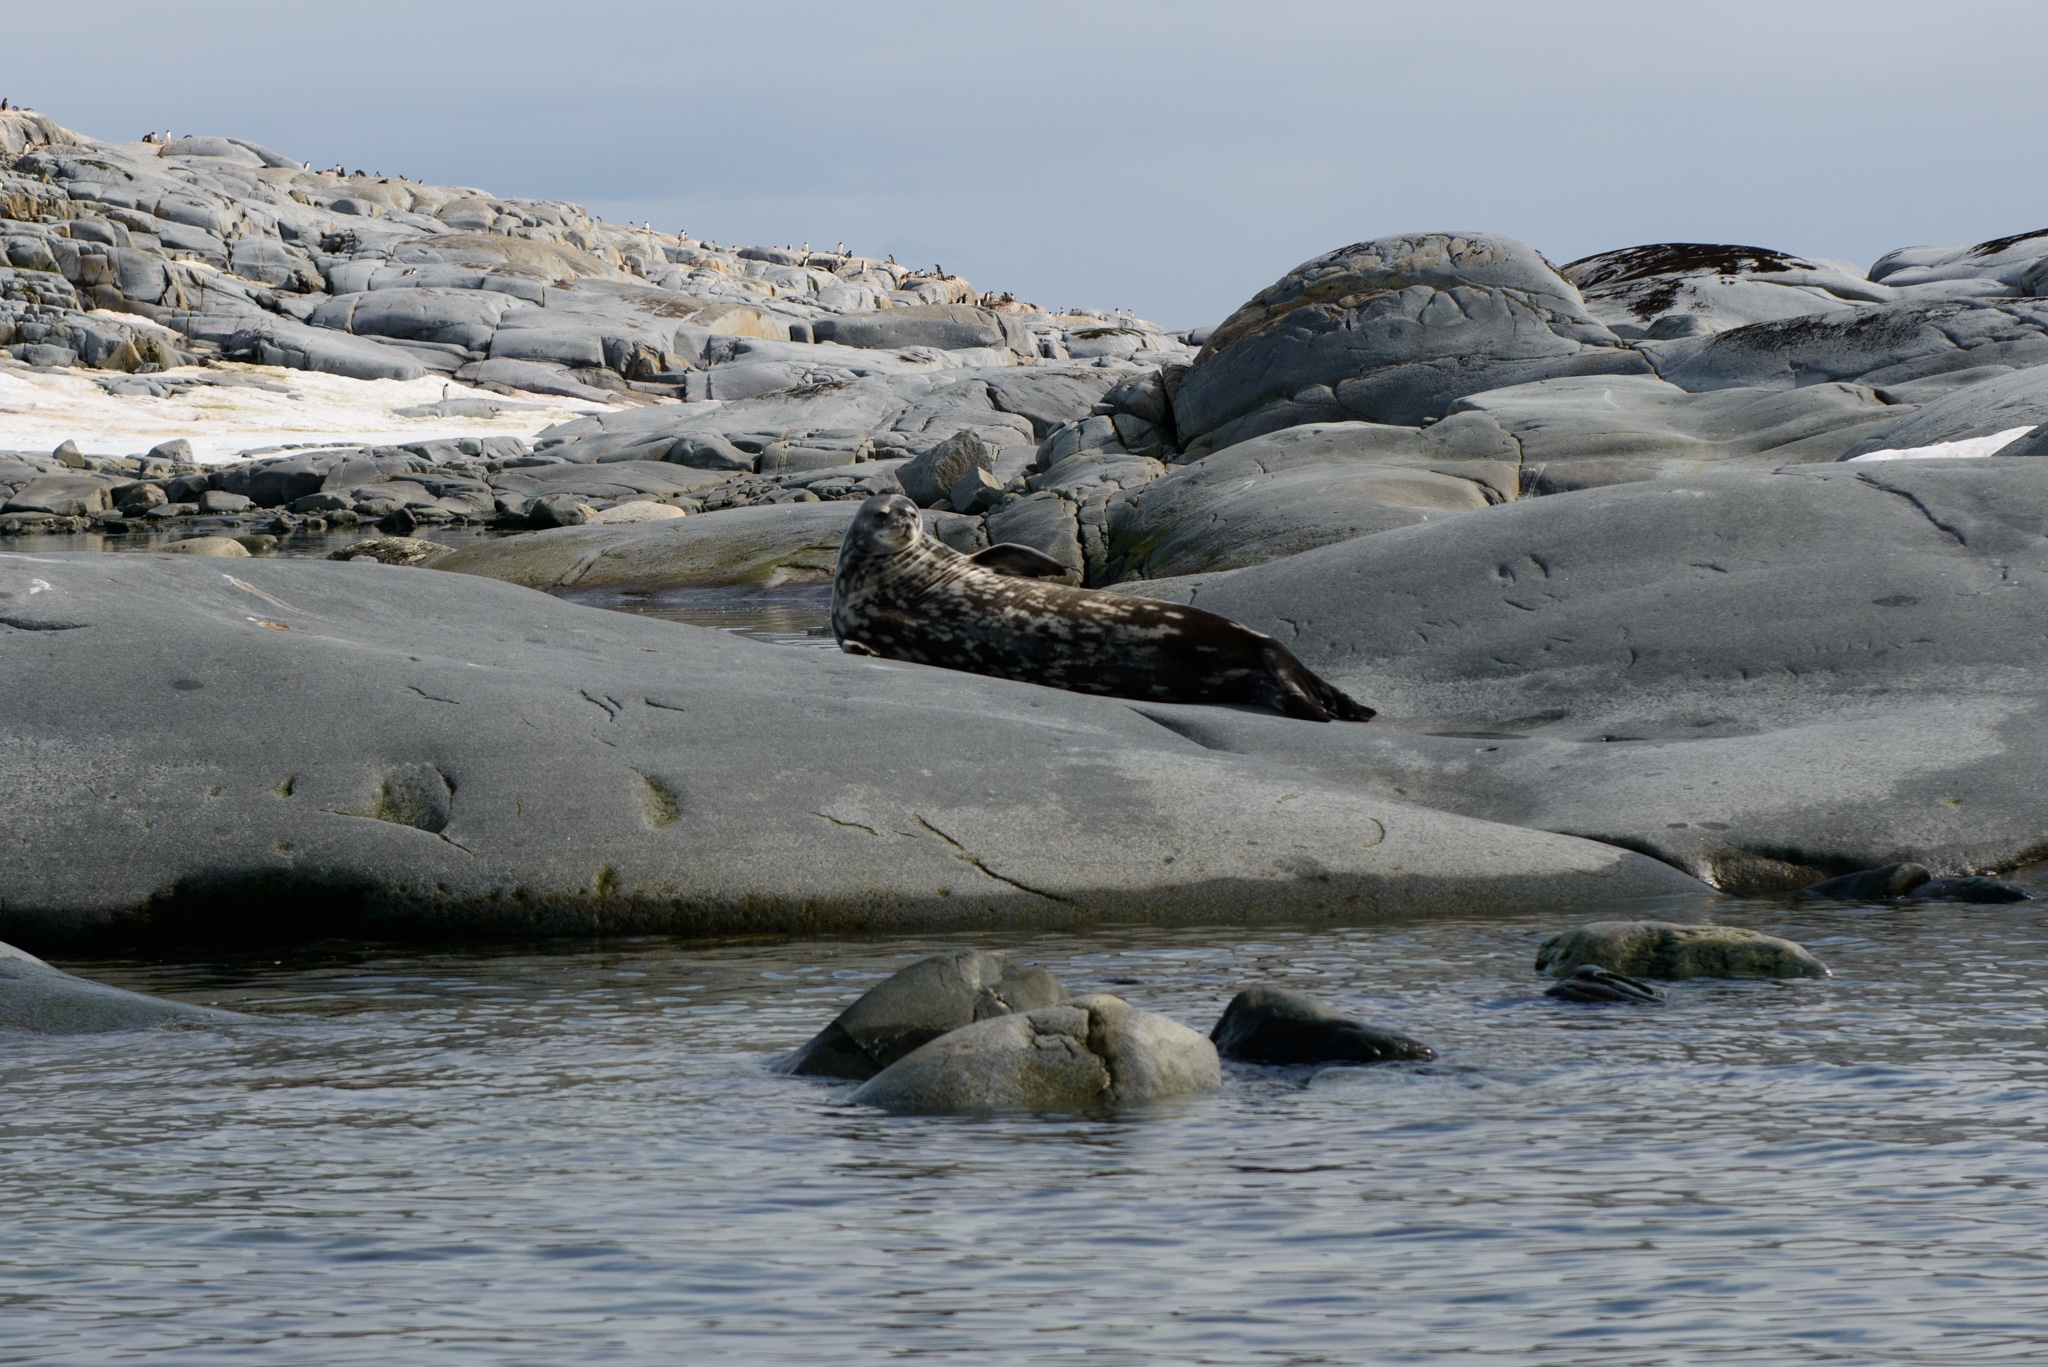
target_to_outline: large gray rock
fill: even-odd
[[[1846,311],[1865,304],[1891,302],[1893,291],[1873,283],[1848,263],[1811,261],[1768,249],[1724,244],[1666,243],[1610,251],[1575,261],[1559,269],[1560,275],[1579,289],[1588,312],[1620,336],[1658,339],[1709,334],[1755,323]]]
[[[945,349],[1014,347],[1021,355],[1037,356],[1027,330],[1006,315],[970,305],[943,304],[892,308],[880,312],[818,319],[813,325],[815,340],[859,348],[896,348],[921,346]]]
[[[1899,249],[1885,255],[1872,265],[1869,273],[1871,280],[1902,289],[1942,284],[1972,288],[1989,295],[2040,296],[2048,282],[2048,230],[2035,230],[1968,246],[1929,246]]]
[[[1425,430],[1364,423],[1312,424],[1267,434],[1173,469],[1155,481],[1113,496],[1108,503],[1108,580],[1209,573],[1269,561],[1342,540],[1487,507],[1515,497],[1519,481],[1516,445],[1486,418],[1453,418]]]
[[[1050,974],[1000,955],[974,950],[958,950],[923,958],[867,991],[784,1063],[781,1070],[798,1075],[838,1077],[865,1080],[933,1039],[981,1020],[1050,1005],[1065,999],[1065,991]]]
[[[1553,379],[1469,396],[1453,405],[1456,415],[1475,414],[1490,419],[1518,451],[1523,489],[1546,495],[1608,484],[1708,473],[1719,468],[1767,468],[1834,461],[1856,448],[1867,434],[1882,431],[1913,409],[1892,403],[1868,387],[1830,382],[1795,389],[1741,388],[1693,394],[1652,376]]]
[[[1374,725],[1293,733],[1254,716],[1147,709],[1191,738],[1218,749],[1289,761],[1389,797],[1594,838],[1654,854],[1727,889],[1794,889],[1834,874],[1912,859],[1941,874],[1991,873],[2037,857],[2048,809],[2037,761],[2048,741],[2048,688],[2039,669],[2040,622],[2048,611],[2048,463],[1994,458],[1730,473],[1587,490],[1364,537],[1240,571],[1145,586],[1143,592],[1193,603],[1273,634],[1316,671],[1382,710]]]
[[[1675,869],[1610,846],[1475,821],[1374,797],[1291,770],[1207,752],[1123,703],[952,671],[787,647],[576,605],[480,577],[368,564],[270,558],[234,562],[72,553],[0,559],[0,683],[9,702],[0,773],[11,816],[0,828],[0,936],[32,946],[106,930],[168,938],[233,935],[882,932],[939,926],[1350,919],[1578,904],[1616,908],[1701,887]],[[108,728],[112,716],[146,717],[149,724]]]
[[[1174,418],[1184,447],[1195,454],[1299,423],[1352,420],[1411,425],[1443,415],[1459,396],[1562,375],[1648,373],[1643,358],[1587,313],[1577,291],[1533,250],[1509,238],[1477,234],[1425,234],[1383,238],[1343,248],[1302,264],[1233,313],[1212,335],[1173,397]]]
[[[7,944],[0,944],[0,1030],[62,1035],[98,1033],[173,1025],[200,1025],[233,1022],[234,1014],[135,993],[75,977]]]
[[[1846,460],[1880,451],[1907,449],[2008,433],[2012,434],[2012,444],[2001,448],[1999,454],[2042,454],[2030,445],[2021,445],[2024,431],[2048,422],[2048,363],[2002,374],[1956,390],[1871,431],[1843,453]]]
[[[994,471],[996,450],[971,431],[962,431],[898,468],[895,474],[906,495],[921,507],[931,507],[947,499],[953,486],[974,470]]]
[[[2014,299],[1889,304],[1843,313],[1760,323],[1703,337],[1642,344],[1659,377],[1692,392],[1743,387],[1785,388],[1848,381],[1887,390],[1931,377],[1993,365],[2017,368],[2048,364],[2048,300]]]
[[[1139,1010],[1113,995],[1097,994],[1023,1013],[988,1019],[941,1036],[883,1070],[853,1093],[852,1101],[903,1114],[944,1114],[1018,1109],[1068,1111],[1141,1103],[1218,1088],[1222,1082],[1216,1048],[1206,1037],[1163,1016]]]

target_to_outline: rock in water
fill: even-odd
[[[163,548],[167,553],[193,556],[227,558],[246,558],[250,556],[249,550],[233,539],[220,536],[198,536],[185,538],[174,542]]]
[[[2035,900],[2035,894],[2018,884],[1995,878],[1969,876],[1934,879],[1915,889],[1909,896],[1909,900],[1924,902],[1933,901],[1996,904]]]
[[[1297,719],[1367,721],[1375,714],[1310,671],[1276,640],[1204,611],[1045,581],[1066,573],[1065,565],[1023,546],[1003,543],[966,557],[928,536],[909,498],[882,494],[865,502],[846,533],[834,581],[831,625],[847,653],[899,659],[1081,692],[1168,702],[1258,703]]]
[[[972,949],[925,957],[873,987],[778,1068],[792,1074],[866,1080],[928,1042],[975,1022],[1059,1003],[1067,996],[1059,983],[1044,970],[1019,964],[1004,956]]]
[[[83,1034],[145,1028],[170,1023],[207,1024],[236,1019],[231,1013],[164,1000],[81,979],[0,942],[0,1029],[43,1034]]]
[[[1635,979],[1611,972],[1594,964],[1581,964],[1561,981],[1546,991],[1545,996],[1571,1002],[1590,1004],[1602,1004],[1632,1002],[1662,1002],[1665,996],[1661,991]]]
[[[1828,977],[1830,971],[1809,951],[1793,942],[1746,929],[1714,925],[1688,925],[1655,921],[1611,921],[1590,923],[1548,938],[1539,949],[1535,966],[1561,978],[1587,963],[1615,974],[1656,979]]]
[[[1366,1064],[1400,1060],[1428,1060],[1436,1058],[1434,1050],[1420,1041],[1395,1032],[1376,1029],[1346,1017],[1306,995],[1281,988],[1253,987],[1236,994],[1209,1035],[1222,1057],[1259,1064],[1348,1063]]]
[[[903,1114],[940,1114],[1010,1109],[1077,1110],[1141,1102],[1220,1087],[1220,1066],[1215,1046],[1199,1033],[1159,1015],[1139,1010],[1116,996],[1101,994],[978,1022],[932,1040],[876,1075],[853,1094],[852,1101]]]
[[[1882,901],[1904,897],[1931,880],[1932,874],[1922,864],[1908,862],[1892,864],[1817,882],[1800,890],[1800,896],[1843,901]]]
[[[2001,879],[1973,876],[1934,878],[1926,867],[1916,863],[1898,863],[1826,880],[1801,889],[1800,896],[1848,902],[1869,902],[1898,900],[1993,903],[2009,903],[2034,899],[2034,894],[2022,886]]]
[[[388,565],[420,565],[451,553],[453,548],[437,542],[405,536],[368,537],[354,542],[327,556],[332,560],[350,560],[360,557],[367,557]]]

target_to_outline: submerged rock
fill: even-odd
[[[1220,1087],[1220,1067],[1215,1046],[1196,1031],[1105,993],[1021,1013],[981,1021],[932,1040],[875,1076],[853,1094],[852,1101],[903,1114],[939,1114],[995,1110],[1075,1110],[1148,1101]]]
[[[924,1044],[975,1022],[1064,1001],[1065,991],[1049,973],[996,954],[970,949],[922,958],[869,990],[778,1068],[797,1075],[868,1079]]]
[[[364,556],[388,565],[419,565],[452,553],[452,547],[437,542],[404,536],[369,537],[353,542],[328,556],[332,560],[350,560]]]
[[[1800,896],[1845,901],[1880,901],[1904,897],[1932,880],[1931,872],[1923,865],[1911,862],[1901,862],[1824,880],[1800,889]]]
[[[1650,1003],[1664,1001],[1664,994],[1648,984],[1592,964],[1580,964],[1561,981],[1546,991],[1545,996],[1565,1001],[1588,1004],[1603,1004],[1633,1002]]]
[[[1933,879],[1917,888],[1910,895],[1910,900],[1924,902],[1934,901],[1995,904],[2035,900],[2036,895],[2021,885],[1991,877],[1965,876]]]
[[[1660,979],[1717,978],[1818,978],[1830,976],[1829,970],[1810,952],[1794,942],[1741,928],[1715,925],[1691,925],[1646,920],[1594,922],[1552,936],[1540,946],[1534,966],[1562,978],[1586,963],[1619,975]]]
[[[1299,992],[1262,986],[1242,990],[1231,1001],[1209,1036],[1222,1057],[1263,1064],[1340,1063],[1366,1064],[1400,1060],[1431,1060],[1437,1056],[1431,1047],[1408,1036],[1359,1023]]]
[[[208,1024],[236,1019],[232,1013],[165,1000],[77,978],[4,943],[0,943],[0,1029],[42,1034],[85,1034],[146,1028],[171,1023]]]

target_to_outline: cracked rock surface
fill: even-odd
[[[1096,994],[1026,1012],[980,1021],[935,1039],[886,1068],[853,1093],[853,1102],[905,1114],[936,1114],[1017,1109],[1067,1111],[1135,1104],[1216,1089],[1222,1082],[1216,1047],[1203,1035],[1165,1017],[1138,1009],[1114,995]]]
[[[1247,569],[1141,587],[1271,632],[1316,671],[1383,710],[1375,724],[1307,735],[1250,715],[1148,709],[1214,750],[1282,760],[1389,797],[1642,849],[1729,890],[1795,889],[1832,875],[1911,859],[1944,876],[1998,872],[2043,857],[2048,805],[2038,761],[2048,743],[2048,691],[2038,664],[2048,605],[2048,466],[2030,458],[1810,466],[1609,486],[1362,537]]]
[[[1705,893],[1695,880],[1644,856],[1596,843],[1431,811],[1260,761],[1213,753],[1122,702],[902,663],[787,648],[565,602],[490,579],[365,562],[0,552],[0,694],[9,699],[0,780],[12,806],[0,834],[0,935],[32,947],[86,937],[235,940],[331,934],[812,933],[968,926],[1371,918],[1488,906],[1535,908],[1563,898],[1605,906]]]

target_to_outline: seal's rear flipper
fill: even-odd
[[[1277,642],[1268,641],[1264,649],[1264,657],[1270,678],[1268,687],[1261,689],[1262,699],[1289,717],[1324,722],[1335,720],[1366,722],[1376,715],[1375,710],[1359,703],[1314,673]]]
[[[968,557],[973,564],[994,572],[1020,578],[1060,578],[1071,574],[1070,568],[1046,554],[1018,543],[1002,543],[985,548]]]

